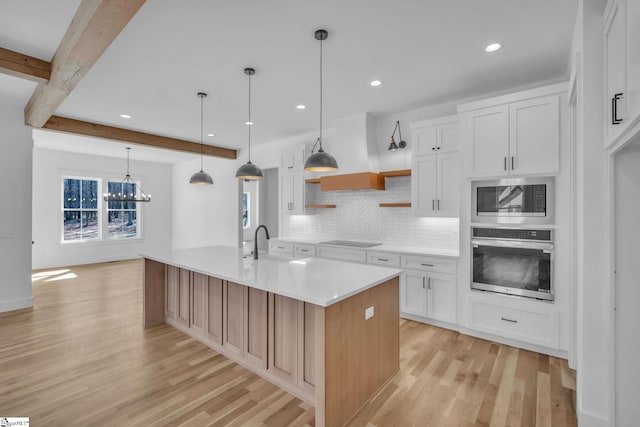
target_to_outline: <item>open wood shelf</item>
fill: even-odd
[[[379,207],[390,207],[394,208],[399,207],[411,207],[411,203],[381,203],[380,202]]]
[[[402,170],[399,170],[385,171],[378,173],[384,177],[396,177],[407,176],[411,176],[411,169],[406,169]]]
[[[309,204],[305,205],[305,208],[310,209],[331,209],[336,208],[336,205],[330,204]]]
[[[311,179],[306,179],[305,182],[309,184],[320,184],[320,178],[315,178]]]

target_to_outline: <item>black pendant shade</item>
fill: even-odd
[[[263,179],[263,172],[259,167],[251,162],[251,128],[253,124],[251,120],[251,76],[255,74],[255,69],[251,68],[245,68],[244,73],[249,76],[249,90],[248,113],[248,121],[246,122],[248,126],[248,162],[241,166],[237,171],[235,176],[239,179],[243,179],[247,181]]]
[[[324,151],[322,147],[322,128],[323,98],[323,80],[322,51],[322,42],[327,39],[328,33],[326,30],[320,29],[315,32],[315,39],[320,41],[320,121],[320,135],[313,147],[311,155],[305,160],[304,170],[311,172],[320,172],[333,171],[338,169],[337,161],[332,155]],[[314,149],[317,144],[319,144],[319,148],[317,152],[314,153]]]
[[[213,180],[211,176],[203,170],[203,101],[207,94],[203,92],[200,92],[196,94],[201,100],[201,144],[201,168],[199,172],[194,173],[191,177],[189,183],[197,185],[213,185]]]

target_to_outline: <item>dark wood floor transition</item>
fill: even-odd
[[[136,260],[33,272],[34,308],[0,315],[0,416],[26,416],[36,426],[100,425],[129,426],[170,425],[174,426],[235,425],[301,426],[314,424],[313,408],[171,327],[165,324],[145,331],[141,326],[141,262]],[[564,360],[474,338],[443,329],[401,319],[401,372],[351,421],[353,426],[571,426],[577,425],[574,405],[575,375]]]

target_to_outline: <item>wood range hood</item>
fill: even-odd
[[[385,176],[382,174],[371,172],[363,172],[357,173],[325,176],[320,177],[320,191],[326,191],[360,190],[385,190]]]

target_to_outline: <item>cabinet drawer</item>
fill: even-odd
[[[269,244],[269,252],[270,254],[283,256],[292,257],[294,256],[293,246],[293,242],[285,242],[276,240],[272,241],[270,239]]]
[[[471,325],[473,329],[505,337],[552,348],[558,348],[558,316],[556,310],[542,311],[527,310],[517,306],[506,307],[500,304],[495,304],[470,297]]]
[[[456,261],[446,259],[422,256],[408,255],[403,255],[401,258],[401,266],[402,268],[435,272],[447,274],[456,274]]]
[[[299,258],[312,257],[316,256],[316,246],[308,244],[295,243],[294,246],[294,254],[296,258]]]
[[[318,257],[319,257],[344,261],[357,262],[362,263],[366,263],[366,252],[361,250],[353,249],[349,249],[318,246],[316,253]]]
[[[394,267],[400,267],[400,256],[396,254],[378,252],[380,253],[367,253],[367,263],[371,264],[391,266]]]

